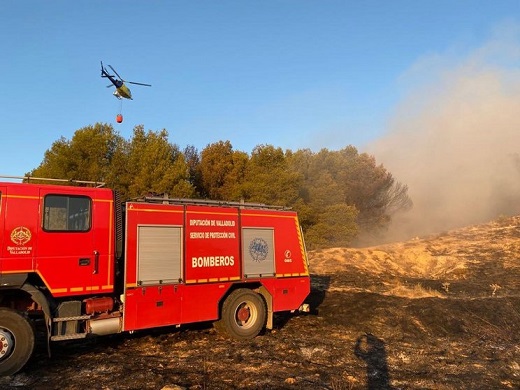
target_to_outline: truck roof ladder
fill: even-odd
[[[135,201],[150,203],[176,204],[191,205],[206,205],[210,206],[233,207],[264,209],[289,210],[291,209],[290,207],[269,205],[264,204],[260,203],[252,203],[232,201],[225,201],[201,199],[179,198],[170,198],[166,196],[162,197],[155,196],[145,197],[141,197],[133,199]]]
[[[32,180],[33,181],[44,181],[64,183],[75,184],[84,184],[93,186],[98,188],[106,186],[104,182],[90,181],[79,180],[71,179],[62,179],[44,178],[28,176],[16,176],[0,175],[0,178],[11,179],[21,180],[26,183],[28,183]]]

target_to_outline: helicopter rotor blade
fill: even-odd
[[[141,83],[128,81],[124,81],[131,84],[132,84],[144,86],[148,86],[150,87],[153,85],[149,84]]]
[[[111,65],[108,65],[117,76],[118,76],[120,80],[124,81],[123,79]]]

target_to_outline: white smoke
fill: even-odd
[[[388,134],[369,147],[369,151],[402,183],[407,185],[415,207],[409,212],[395,217],[391,230],[395,238],[408,238],[412,236],[443,231],[451,228],[488,221],[502,215],[520,214],[520,39],[520,27],[511,23],[498,29],[489,41],[463,58],[455,60],[449,55],[430,56],[419,61],[403,79],[416,85],[400,105],[391,121]],[[418,80],[427,80],[417,87]]]

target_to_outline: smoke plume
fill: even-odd
[[[501,28],[486,44],[470,53],[464,58],[453,59],[451,55],[431,56],[420,61],[404,76],[404,80],[414,85],[398,108],[390,123],[388,134],[369,147],[369,152],[391,172],[397,180],[409,186],[409,194],[414,204],[412,211],[395,216],[390,231],[393,239],[403,239],[488,221],[503,215],[515,215],[520,213],[520,63],[519,26],[511,24]],[[428,79],[417,88],[418,81]]]

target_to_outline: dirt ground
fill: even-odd
[[[311,314],[277,315],[275,329],[247,342],[230,341],[219,334],[209,324],[106,337],[88,341],[54,345],[51,360],[46,355],[45,346],[41,345],[23,372],[0,380],[1,389],[258,389],[520,389],[520,216],[400,243],[361,249],[336,248],[310,253],[310,267],[312,275]]]

